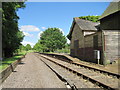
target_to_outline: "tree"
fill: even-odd
[[[2,47],[3,45],[2,49],[3,57],[9,57],[13,56],[13,54],[15,51],[16,50],[20,47],[18,46],[22,44],[20,42],[23,40],[24,36],[22,32],[20,31],[19,30],[18,25],[18,21],[19,17],[18,17],[16,12],[19,8],[23,8],[25,7],[24,2],[3,2],[2,5],[2,40],[3,38],[2,43]]]
[[[25,46],[24,45],[20,45],[19,47],[20,51],[25,50],[26,50]]]
[[[30,44],[27,44],[25,47],[26,51],[31,50],[32,49]]]
[[[45,30],[41,35],[39,42],[38,43],[40,44],[36,44],[35,47],[40,48],[42,48],[40,49],[44,52],[52,52],[58,49],[60,49],[64,48],[67,41],[65,36],[63,35],[62,31],[59,30],[59,28],[49,28]]]
[[[99,17],[101,16],[92,16],[88,15],[90,16],[84,16],[78,17],[81,19],[88,20],[94,22],[99,22]]]
[[[33,49],[39,52],[42,52],[43,51],[43,47],[42,46],[39,42],[39,41],[34,45]]]

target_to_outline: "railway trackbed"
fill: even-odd
[[[71,60],[72,61],[68,60],[65,60],[65,62],[67,62],[78,66],[83,67],[87,69],[94,70],[94,71],[102,73],[112,77],[120,79],[120,74],[114,73],[104,70],[99,69],[94,67],[88,66],[90,65],[85,65],[80,63],[74,62]],[[55,57],[56,56],[50,56],[50,57],[64,61],[64,59],[63,60]],[[49,56],[48,54],[47,56]]]
[[[119,77],[117,77],[114,75],[116,77],[114,77],[110,75],[109,77],[109,74],[101,73],[101,72],[97,70],[89,69],[79,65],[75,65],[74,63],[70,63],[66,62],[53,58],[43,55],[37,54],[38,57],[39,55],[39,59],[41,59],[43,61],[53,69],[67,80],[71,85],[72,86],[76,87],[77,88],[99,88],[112,89],[116,89],[120,86],[118,84],[120,80],[119,81]]]

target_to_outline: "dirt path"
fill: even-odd
[[[66,88],[63,82],[61,81],[60,80],[46,65],[35,56],[34,57],[34,53],[28,53],[24,59],[23,59],[21,64],[20,64],[16,67],[15,72],[11,73],[11,75],[3,82],[2,87],[5,88]]]

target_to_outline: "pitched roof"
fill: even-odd
[[[75,17],[75,21],[82,30],[88,30],[92,31],[90,30],[97,31],[97,27],[96,26],[100,24],[98,23],[96,23],[91,21],[80,19],[76,19]]]
[[[108,7],[101,16],[100,19],[101,19],[114,13],[120,11],[120,0],[117,0],[117,2],[111,2],[109,6]]]
[[[82,29],[80,30],[87,31],[97,31],[99,27],[100,23],[96,23],[91,21],[81,19],[77,17],[76,17],[72,19],[74,20],[73,21],[72,25],[70,29],[69,35],[69,39],[71,39],[71,37],[73,30],[75,24],[76,24]]]

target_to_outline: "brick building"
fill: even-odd
[[[119,24],[120,20],[119,21],[120,13],[120,7],[119,9],[120,2],[112,2],[104,12],[100,18],[100,23],[94,23],[90,21],[85,20],[77,18],[74,18],[73,21],[72,25],[70,29],[69,38],[71,42],[70,45],[70,51],[71,56],[74,56],[86,61],[93,62],[97,63],[97,59],[95,57],[94,52],[95,50],[99,50],[100,52],[100,64],[107,64],[108,62],[112,62],[118,59],[119,57],[118,48],[119,44],[118,40],[120,33],[119,34],[120,26]]]

